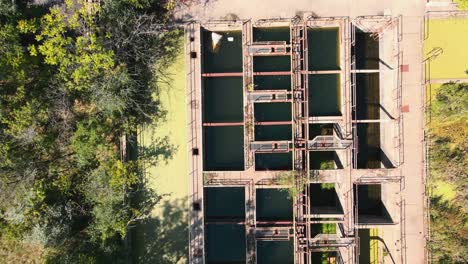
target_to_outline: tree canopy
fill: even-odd
[[[431,220],[431,237],[430,248],[433,261],[440,263],[466,263],[468,259],[467,243],[468,239],[468,218],[466,213],[467,185],[467,180],[466,168],[468,164],[468,128],[467,124],[468,118],[468,84],[448,83],[438,88],[435,93],[435,97],[431,104],[430,110],[431,120],[429,127],[430,135],[430,176],[432,182],[446,182],[455,187],[456,195],[453,200],[447,201],[440,196],[432,196],[430,212]]]
[[[124,243],[129,225],[144,218],[160,199],[159,195],[144,186],[141,175],[142,164],[154,164],[170,157],[175,150],[166,138],[155,139],[153,145],[137,148],[136,136],[139,127],[150,124],[155,120],[163,120],[165,113],[155,95],[158,91],[157,80],[164,77],[164,70],[178,51],[179,30],[171,25],[171,14],[164,0],[125,0],[119,1],[103,0],[99,5],[85,1],[66,1],[61,5],[40,6],[1,0],[0,5],[0,233],[5,246],[20,240],[41,245],[46,249],[45,257],[51,263],[73,263],[124,262],[125,256]]]

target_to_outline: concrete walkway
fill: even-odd
[[[402,105],[410,105],[410,111],[403,114],[404,160],[401,170],[405,178],[404,183],[403,197],[404,209],[405,214],[403,224],[404,236],[403,255],[402,263],[427,263],[426,255],[425,218],[425,175],[423,149],[424,145],[423,86],[424,81],[422,78],[422,51],[421,28],[423,17],[419,16],[408,17],[403,17],[403,38],[402,42],[403,58],[403,64],[409,65],[409,71],[403,73],[402,86]]]

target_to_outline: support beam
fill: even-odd
[[[202,77],[241,77],[243,76],[243,72],[226,72],[224,73],[204,73],[203,72]],[[287,76],[292,74],[291,71],[273,71],[271,72],[253,72],[253,75],[256,76]]]
[[[240,126],[244,125],[244,122],[217,122],[215,123],[203,123],[203,126],[208,126],[212,127],[221,126]]]

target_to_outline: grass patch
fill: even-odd
[[[427,54],[432,50],[436,48],[442,48],[442,53],[434,59],[429,62],[430,66],[429,75],[427,78],[435,79],[440,78],[467,78],[468,76],[465,72],[468,68],[468,52],[466,52],[466,43],[468,43],[468,19],[432,19],[428,21],[428,36],[424,43],[424,56],[427,57]]]
[[[143,144],[150,144],[151,133],[158,137],[167,137],[171,144],[174,144],[177,150],[172,159],[155,167],[148,167],[146,173],[148,186],[168,194],[171,199],[183,198],[188,196],[188,179],[187,174],[188,170],[187,153],[186,113],[185,94],[185,68],[183,52],[181,51],[174,63],[168,70],[171,81],[167,83],[160,83],[160,93],[158,97],[161,101],[161,105],[167,112],[167,120],[163,123],[159,124],[155,127],[151,127],[143,132]]]
[[[163,200],[152,210],[152,217],[137,225],[132,233],[132,256],[134,263],[186,263],[188,255],[188,239],[185,235],[188,231],[188,207],[187,203],[188,191],[188,172],[186,120],[185,88],[185,66],[183,48],[181,45],[181,50],[175,61],[168,70],[168,82],[159,84],[159,96],[161,107],[167,111],[166,120],[144,129],[139,140],[141,145],[149,145],[153,136],[157,138],[164,137],[177,148],[175,154],[166,162],[146,168],[146,182],[149,187],[157,190],[158,194],[165,194]]]
[[[441,197],[442,200],[446,201],[450,201],[454,199],[457,196],[456,187],[452,184],[451,183],[439,180],[437,180],[431,183],[432,187],[432,191],[431,196],[436,197]]]

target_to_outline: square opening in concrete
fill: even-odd
[[[242,31],[218,31],[214,32],[206,30],[202,30],[202,48],[203,54],[202,65],[203,73],[214,73],[237,72],[242,72],[243,67],[242,62]],[[216,41],[217,36],[221,36],[221,40]]]
[[[266,222],[287,221],[291,221],[292,225],[293,215],[293,202],[287,189],[270,188],[261,189],[256,189],[256,217],[257,221]]]
[[[378,235],[378,229],[374,228],[370,229],[358,229],[359,243],[359,264],[366,264],[375,262],[379,254],[380,248],[379,250],[380,239],[381,239]]]
[[[386,110],[382,106],[380,102],[380,80],[379,73],[360,73],[356,75],[356,114],[358,120],[364,120],[368,119],[372,120],[376,120],[380,119],[380,109]]]
[[[203,122],[243,122],[243,81],[242,77],[218,77],[216,78],[204,78],[203,81],[204,86],[203,89]]]
[[[292,140],[292,126],[290,125],[273,125],[265,126],[261,125],[257,125],[254,127],[255,131],[255,141],[267,141],[288,140]]]
[[[379,40],[372,37],[370,32],[364,32],[358,28],[356,28],[356,40],[355,49],[352,49],[352,53],[356,58],[356,69],[379,69],[380,60],[379,57]]]
[[[308,60],[309,70],[313,71],[320,70],[340,70],[340,61],[339,63],[340,54],[339,50],[340,46],[339,37],[339,28],[315,28],[313,29],[308,29],[307,31],[308,37]]]
[[[283,121],[292,121],[292,114],[291,103],[254,103],[254,113],[255,121],[258,122]]]
[[[336,151],[311,151],[309,152],[310,156],[310,169],[313,170],[324,170],[343,169],[343,165]]]
[[[310,124],[309,127],[309,139],[312,140],[317,136],[330,136],[334,134],[333,124]]]
[[[294,264],[294,244],[292,240],[290,241],[257,241],[257,264]]]
[[[204,169],[206,171],[226,171],[230,170],[235,171],[239,171],[244,170],[244,133],[243,126],[221,126],[217,127],[203,127],[203,145],[204,149],[203,153]]]
[[[205,227],[206,263],[211,264],[246,264],[246,236],[245,225],[227,224],[207,224]]]
[[[290,71],[291,69],[291,57],[289,56],[254,56],[253,59],[253,71],[256,72],[271,72]]]
[[[357,128],[358,144],[357,163],[358,169],[365,169],[388,168],[393,168],[394,166],[389,158],[385,152],[381,149],[380,134],[380,123],[358,123]]]
[[[256,42],[277,41],[285,41],[286,43],[290,43],[290,28],[288,27],[254,27],[253,30],[253,41]]]
[[[290,91],[291,89],[291,75],[262,75],[260,76],[254,76],[254,90],[285,90]]]
[[[310,185],[310,205],[312,214],[343,214],[343,210],[336,191],[334,183],[314,183]]]
[[[389,213],[386,208],[382,200],[382,186],[379,184],[358,184],[360,185],[354,184],[354,201],[355,205],[358,209],[358,223],[393,223]]]
[[[311,236],[312,238],[320,234],[331,235],[336,234],[337,223],[315,223],[313,224],[311,224]]]
[[[325,252],[312,252],[311,256],[312,264],[326,264],[339,263],[338,261],[337,252],[335,251],[327,251]]]
[[[309,77],[309,91],[308,95],[309,103],[309,116],[341,116],[341,98],[339,74],[310,74]]]
[[[229,221],[240,222],[245,220],[245,187],[205,187],[204,190],[205,218],[208,222],[212,221],[216,221],[229,222]]]
[[[292,170],[292,154],[291,152],[287,152],[285,153],[256,153],[255,156],[255,170]]]

